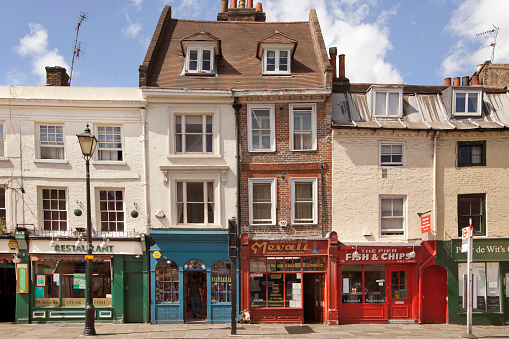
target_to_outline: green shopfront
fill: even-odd
[[[31,239],[26,241],[28,250],[25,260],[17,265],[24,270],[18,272],[18,283],[24,281],[25,286],[18,290],[18,302],[17,323],[71,322],[84,321],[86,300],[86,283],[85,264],[86,242],[69,239],[62,240],[50,239]],[[97,322],[146,322],[148,318],[147,266],[144,236],[140,238],[116,240],[93,239],[93,300],[95,308],[95,317]]]
[[[503,325],[509,322],[509,239],[479,239],[474,237],[473,244],[473,324]],[[448,304],[449,323],[466,324],[467,302],[467,253],[461,253],[461,238],[448,241],[443,241],[438,243],[437,263],[448,270]]]

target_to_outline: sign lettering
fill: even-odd
[[[340,263],[345,263],[413,263],[417,262],[417,255],[411,252],[415,250],[411,247],[403,247],[399,248],[358,248],[357,250],[359,254],[358,256],[354,256],[354,252],[356,248],[349,248],[340,251]],[[414,249],[418,251],[418,248]]]

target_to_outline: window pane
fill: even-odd
[[[288,69],[288,51],[279,51],[279,56],[280,54],[279,61],[279,71],[284,72],[286,72]]]
[[[459,113],[463,113],[465,112],[466,98],[466,93],[456,93],[456,102],[455,111]]]
[[[252,188],[253,214],[253,223],[272,223],[272,201],[271,183],[253,183]]]
[[[272,50],[273,51],[270,50],[266,51],[266,70],[270,72],[271,72],[275,71],[276,59],[276,55],[275,57],[276,52]]]
[[[478,94],[476,93],[469,93],[468,96],[468,112],[471,113],[476,113],[478,110]]]
[[[185,139],[186,145],[186,152],[197,152],[201,153],[203,150],[203,148],[202,135],[186,135]]]
[[[376,93],[375,100],[375,114],[378,115],[385,115],[387,114],[386,109],[386,93]]]
[[[250,274],[250,296],[251,308],[267,307],[266,294],[267,293],[266,286],[267,288],[266,279],[266,274],[255,273],[257,274]]]
[[[362,303],[362,265],[342,265],[342,303]]]
[[[392,116],[398,116],[399,114],[399,93],[389,93],[389,110],[388,114]]]
[[[210,71],[211,69],[211,51],[209,50],[203,50],[202,65],[202,70],[205,71]]]
[[[365,285],[365,303],[385,303],[385,265],[364,265]]]
[[[198,51],[196,50],[190,50],[189,53],[189,70],[194,71],[196,71],[198,68]]]
[[[471,147],[472,155],[472,164],[480,164],[482,161],[482,156],[481,158],[482,152],[482,146],[473,146]]]

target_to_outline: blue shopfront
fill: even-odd
[[[195,322],[216,323],[229,323],[231,318],[231,263],[228,257],[227,230],[203,230],[187,229],[183,230],[151,229],[149,233],[151,240],[150,255],[151,324],[166,323],[191,323]],[[192,305],[191,300],[193,285],[195,290],[198,285],[201,296],[199,303],[195,297]]]

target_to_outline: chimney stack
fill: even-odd
[[[339,77],[340,79],[344,79],[346,78],[345,69],[345,54],[340,54],[339,57]]]
[[[465,76],[463,77],[462,78],[462,86],[469,86],[469,76]]]
[[[217,21],[241,21],[266,22],[266,15],[263,11],[261,3],[257,3],[256,10],[253,6],[253,0],[248,0],[246,3],[246,0],[231,0],[229,9],[228,6],[228,0],[221,0],[221,9],[217,16]],[[239,7],[236,7],[238,3]]]
[[[337,52],[337,48],[335,47],[330,47],[329,50],[330,59],[329,60],[333,70],[333,79],[337,77],[336,62]]]
[[[460,77],[455,77],[453,80],[453,86],[460,86]]]
[[[69,80],[69,76],[67,73],[65,68],[59,66],[49,67],[51,66],[47,66],[45,67],[46,71],[46,85],[51,86],[70,86]]]
[[[256,12],[263,12],[262,4],[259,2],[256,4]]]
[[[445,86],[450,87],[451,85],[451,78],[445,78],[444,85]]]

